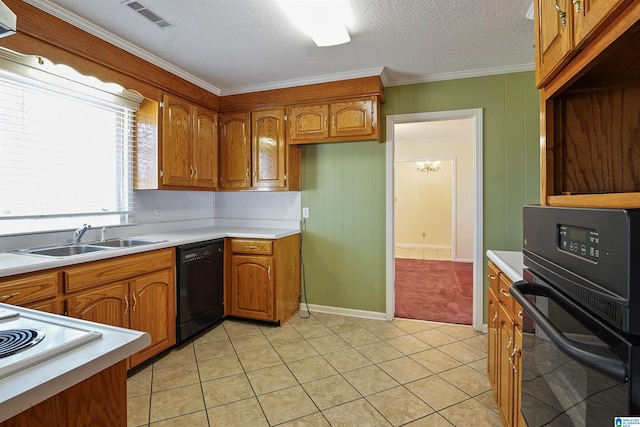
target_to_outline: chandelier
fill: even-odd
[[[440,170],[440,161],[421,161],[423,162],[418,162],[416,163],[417,169],[419,172],[436,172]]]

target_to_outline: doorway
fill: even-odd
[[[426,141],[419,142],[420,138],[406,144],[409,139],[406,133],[407,129],[438,125],[445,127],[459,121],[465,121],[469,124],[468,153],[469,159],[467,165],[458,164],[457,169],[461,172],[456,175],[458,182],[454,187],[463,193],[453,198],[452,209],[451,246],[451,259],[472,263],[473,293],[471,312],[471,324],[477,330],[481,330],[483,312],[482,223],[482,108],[469,110],[457,110],[429,113],[423,113],[387,116],[386,179],[387,196],[386,201],[387,212],[386,229],[386,264],[387,268],[386,317],[390,321],[395,315],[395,219],[395,180],[394,175],[397,162],[414,162],[450,158],[461,160],[458,155],[446,151],[453,145],[445,143],[428,146]],[[469,174],[470,184],[468,190],[463,190],[459,177],[460,173]],[[460,212],[472,212],[471,218],[460,220]],[[418,231],[418,237],[422,236],[422,231]]]

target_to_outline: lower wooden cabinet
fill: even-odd
[[[489,261],[488,270],[489,287],[488,292],[488,377],[493,390],[504,425],[510,427],[527,427],[520,414],[520,387],[522,375],[521,369],[522,327],[522,310],[518,303],[510,296],[509,287],[512,282],[495,264]]]
[[[225,299],[225,306],[229,307],[226,314],[239,317],[279,323],[283,324],[297,312],[300,294],[300,235],[295,235],[273,240],[257,239],[227,239],[227,272]]]

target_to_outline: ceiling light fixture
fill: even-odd
[[[351,39],[346,27],[350,19],[350,12],[346,0],[277,0],[280,7],[292,22],[303,32],[309,35],[314,41],[318,47],[333,46],[350,42]]]

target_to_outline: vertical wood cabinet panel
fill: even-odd
[[[232,282],[231,286],[232,292],[232,302],[231,315],[261,320],[272,321],[274,316],[273,305],[273,287],[272,276],[275,272],[273,270],[273,260],[271,256],[248,255],[234,255],[232,261]]]
[[[255,112],[251,113],[252,121],[252,170],[253,176],[252,187],[284,188],[286,185],[285,179],[286,175],[286,153],[285,132],[284,109],[277,109]]]
[[[332,119],[331,131],[333,137],[342,137],[368,135],[372,135],[376,117],[374,108],[375,104],[371,98],[366,100],[335,103],[330,105],[330,115]]]
[[[249,188],[251,184],[249,171],[251,166],[250,123],[250,113],[233,113],[221,115],[221,136],[220,140],[221,166],[221,187],[227,189],[242,189]]]
[[[289,108],[290,132],[290,141],[294,142],[305,141],[315,141],[322,140],[329,137],[328,116],[329,118],[329,105],[317,105],[294,107]]]
[[[192,105],[187,101],[166,94],[163,96],[162,146],[162,184],[169,186],[190,186],[193,178],[192,147]]]
[[[194,183],[196,187],[215,189],[218,185],[218,165],[219,161],[218,132],[218,115],[211,111],[198,107],[195,114],[195,121],[193,153],[193,162],[195,169]]]
[[[129,293],[129,286],[127,282],[120,282],[115,284],[104,286],[97,289],[93,289],[71,297],[67,298],[67,311],[69,316],[108,325],[126,328],[129,328],[129,312],[130,308]]]

